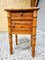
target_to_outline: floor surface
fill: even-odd
[[[28,35],[25,35],[21,36],[23,35],[18,35],[18,46],[16,46],[15,40],[15,36],[14,34],[12,40],[13,38],[13,55],[10,55],[9,47],[9,43],[8,34],[7,32],[1,32],[0,35],[0,60],[45,60],[45,34],[41,32],[37,32],[36,44],[36,48],[35,53],[36,51],[35,56],[35,58],[33,58],[31,54],[32,54],[31,49],[32,49],[30,44],[31,40],[30,36],[31,37],[30,35],[26,36]]]

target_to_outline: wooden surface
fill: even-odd
[[[29,11],[39,10],[39,7],[29,7],[31,8],[26,9],[28,8],[23,9],[25,8],[19,9],[5,9],[5,11],[15,12],[13,11],[17,12],[21,11],[19,12],[24,11],[22,12],[26,11],[24,12]]]
[[[31,34],[31,39],[32,53],[33,58],[35,56],[35,52],[36,40],[36,30],[37,16],[37,12],[39,8],[34,7],[36,8],[24,9],[4,9],[7,11],[8,15],[8,30],[9,34],[10,48],[10,53],[11,55],[13,51],[12,50],[12,34],[16,34],[16,45],[18,45],[17,33],[18,34]]]

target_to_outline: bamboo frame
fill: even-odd
[[[12,13],[8,12],[8,30],[9,38],[10,50],[10,54],[12,54],[13,53],[12,48],[12,33],[11,24],[12,26],[11,21],[11,14]]]
[[[37,12],[40,9],[35,7],[35,8],[25,9],[24,10],[20,9],[19,10],[17,8],[16,13],[18,11],[19,12],[19,11],[27,11],[31,13],[32,12],[33,15],[32,17],[33,19],[32,19],[32,27],[31,30],[29,30],[28,32],[25,31],[25,34],[29,34],[30,31],[32,32],[30,34],[31,34],[32,57],[35,57],[35,46],[36,46],[36,24],[37,24]],[[13,53],[12,48],[13,46],[12,46],[12,20],[11,20],[12,15],[11,14],[12,12],[15,12],[15,10],[12,9],[12,10],[9,9],[9,10],[7,9],[6,11],[8,12],[8,34],[9,34],[9,43],[10,43],[10,54],[12,54]],[[18,39],[17,39],[17,35],[16,35],[16,45],[18,45]],[[16,34],[20,34],[18,29],[18,32],[16,31],[15,30],[13,31],[14,34],[15,34],[14,31],[16,32]],[[24,31],[22,31],[22,34],[24,34]],[[15,29],[15,28],[14,28]],[[21,31],[20,31],[21,32]]]
[[[32,52],[32,56],[34,57],[35,56],[35,52],[36,40],[36,27],[35,27],[37,23],[37,11],[36,9],[33,13],[33,26],[32,31],[31,40]]]

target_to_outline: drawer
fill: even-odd
[[[28,24],[18,24],[20,23],[16,24],[12,27],[12,33],[15,34],[31,34],[32,32],[32,25]]]
[[[19,29],[28,29],[32,28],[32,20],[31,22],[27,21],[28,22],[20,21],[12,21],[12,28]]]
[[[31,12],[15,12],[13,13],[12,11],[11,16],[13,18],[21,18],[32,17],[33,15],[33,13]]]

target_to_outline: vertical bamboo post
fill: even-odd
[[[36,39],[36,30],[37,18],[37,10],[34,10],[33,15],[33,21],[32,32],[31,40],[32,52],[32,57],[36,56],[35,55],[35,51]]]
[[[16,34],[16,45],[18,45],[18,39]]]
[[[11,24],[12,24],[11,21],[11,14],[12,13],[8,12],[8,30],[9,38],[10,50],[10,54],[12,54],[13,53],[12,48],[12,35]]]

